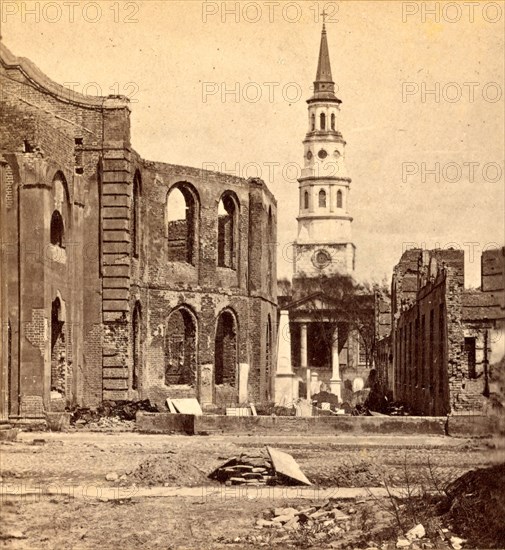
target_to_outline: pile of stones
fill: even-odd
[[[209,476],[210,479],[216,480],[227,485],[275,485],[276,475],[270,460],[262,456],[250,456],[242,453],[240,456],[232,458],[220,467],[213,471]]]
[[[302,530],[309,531],[314,535],[316,539],[325,539],[329,536],[337,534],[351,529],[351,517],[348,513],[344,513],[339,505],[330,498],[321,505],[312,505],[297,509],[293,507],[283,508],[275,508],[266,512],[263,517],[257,520],[256,525],[258,528],[281,529],[285,531],[293,531]],[[355,513],[355,509],[350,508],[349,513]]]

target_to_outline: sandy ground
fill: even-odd
[[[208,436],[202,437],[147,435],[132,433],[83,433],[22,433],[14,443],[0,442],[1,512],[0,547],[19,549],[60,548],[91,549],[128,548],[222,548],[289,547],[291,543],[258,537],[255,522],[266,510],[275,506],[294,505],[302,495],[305,502],[317,502],[327,498],[329,492],[345,506],[358,506],[347,538],[342,537],[340,546],[319,546],[323,548],[367,548],[365,538],[374,534],[373,525],[383,520],[383,528],[389,522],[376,509],[372,521],[360,507],[368,506],[362,493],[353,493],[352,488],[364,487],[405,486],[406,475],[412,484],[435,478],[439,482],[444,482],[474,468],[493,464],[504,460],[503,450],[493,442],[437,437],[310,437]],[[263,488],[261,497],[254,491],[221,486],[207,479],[206,475],[225,460],[242,452],[261,451],[267,444],[292,454],[315,487],[304,489]],[[137,468],[146,461],[149,465],[140,479],[136,474]],[[106,474],[117,473],[119,481],[106,481]],[[363,546],[357,545],[356,533],[361,535]],[[304,547],[301,539],[296,546]],[[173,487],[183,487],[175,493]],[[110,498],[112,490],[117,498]]]

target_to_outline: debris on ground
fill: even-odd
[[[158,412],[158,408],[147,399],[139,401],[104,401],[97,409],[83,408],[76,408],[71,411],[70,424],[75,427],[85,427],[95,431],[111,430],[122,431],[134,431],[135,425],[135,418],[137,411]]]
[[[233,457],[211,473],[208,477],[211,479],[216,480],[227,485],[271,485],[275,483],[275,473],[271,461],[264,456],[258,455],[253,455],[241,454],[237,457]]]
[[[233,457],[209,474],[209,478],[228,485],[311,485],[311,483],[303,473],[293,457],[286,453],[266,446],[267,454],[249,455],[242,453],[237,457]]]
[[[451,538],[451,542],[454,550],[458,550],[467,538],[467,542],[463,546],[473,548],[505,548],[505,524],[503,520],[505,512],[505,463],[467,472],[446,487],[446,497],[441,505],[444,518],[463,539]]]
[[[169,453],[168,455],[149,458],[140,464],[127,478],[126,484],[135,483],[140,485],[153,486],[185,486],[189,487],[205,485],[208,482],[206,473],[190,460],[176,457]]]

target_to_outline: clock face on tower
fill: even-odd
[[[315,267],[319,269],[323,269],[328,266],[331,262],[331,256],[327,251],[323,249],[319,249],[313,254],[312,258],[312,262]]]
[[[321,149],[318,153],[318,157],[321,159],[325,159],[327,157],[328,153],[323,149]]]

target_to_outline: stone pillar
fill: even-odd
[[[278,331],[277,363],[275,381],[275,404],[290,404],[298,398],[298,380],[292,369],[291,358],[291,339],[289,323],[289,314],[287,310],[281,310],[280,315]]]
[[[311,392],[311,369],[307,368],[306,373],[306,398],[309,402],[310,401],[312,393]]]
[[[338,327],[335,327],[333,335],[332,344],[332,377],[330,381],[330,392],[336,395],[341,403],[342,400],[341,393],[341,382],[339,368],[339,356]]]
[[[300,328],[300,366],[303,368],[307,368],[307,323],[301,323]]]
[[[242,404],[247,403],[248,399],[248,390],[249,368],[249,363],[239,363],[239,403]]]

